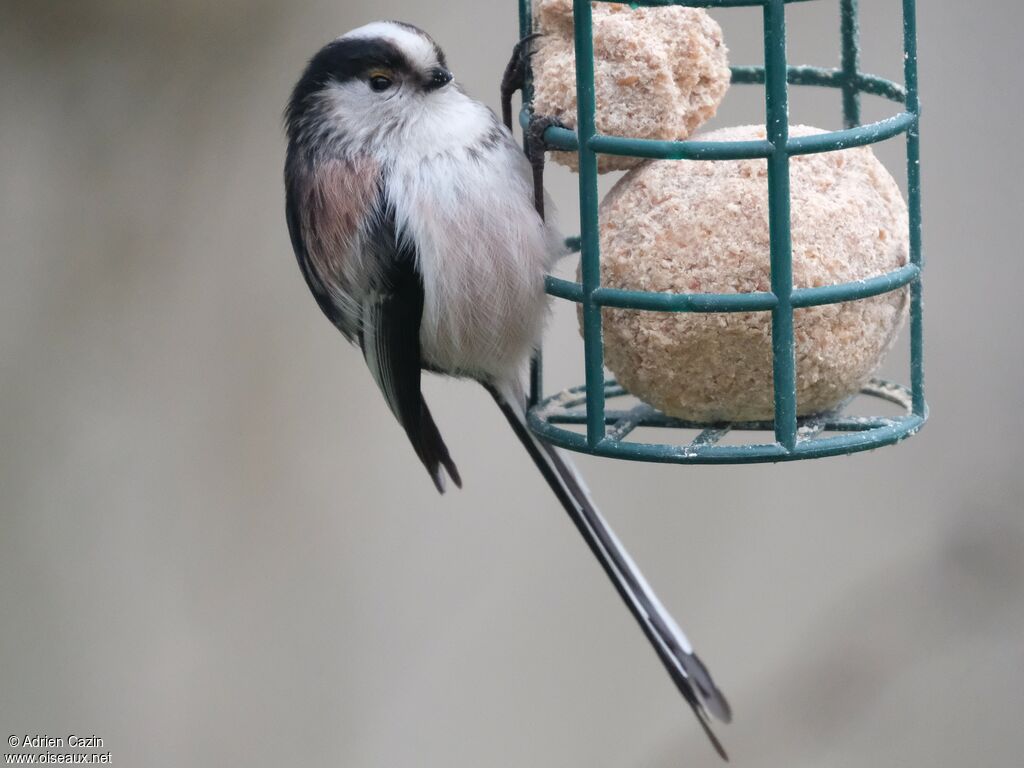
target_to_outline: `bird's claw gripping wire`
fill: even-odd
[[[540,37],[541,33],[533,33],[523,38],[516,43],[503,75],[501,86],[501,102],[503,123],[511,132],[513,123],[512,112],[512,94],[525,88],[531,54],[530,45],[533,41]],[[543,220],[545,216],[544,205],[543,179],[545,156],[544,132],[550,127],[565,127],[555,117],[534,115],[530,118],[525,137],[525,149],[533,171],[535,209]]]
[[[531,52],[529,48],[531,42],[540,37],[540,33],[533,33],[519,40],[514,47],[509,61],[504,72],[501,84],[501,101],[503,122],[508,129],[512,131],[512,107],[511,103],[512,95],[525,87],[529,60]]]

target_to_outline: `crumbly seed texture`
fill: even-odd
[[[638,8],[601,2],[593,4],[593,32],[595,59],[596,124],[601,134],[663,140],[684,140],[714,115],[728,88],[731,77],[720,27],[704,10],[678,7]],[[537,30],[543,34],[536,43],[532,61],[534,77],[534,113],[554,117],[571,129],[576,123],[576,79],[571,0],[536,0]],[[642,161],[636,158],[601,155],[598,160],[599,172],[630,169]],[[578,156],[572,152],[552,152],[553,160],[578,171]]]
[[[604,286],[637,290],[686,293],[770,291],[767,169],[765,160],[647,162],[624,176],[604,199],[600,209],[601,276]],[[672,416],[706,422],[760,420],[774,418],[770,313],[705,314],[603,309],[606,364],[628,391]],[[896,182],[868,147],[792,158],[791,169],[794,288],[822,286],[868,278],[900,268],[908,261],[908,214]],[[795,310],[798,414],[806,415],[827,411],[855,393],[874,373],[897,336],[907,313],[907,288],[864,300]],[[723,129],[702,136],[708,140],[730,141],[766,138],[763,125]],[[823,132],[817,129],[795,125],[790,134],[800,136]]]

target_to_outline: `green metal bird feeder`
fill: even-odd
[[[579,176],[581,281],[547,278],[548,294],[581,305],[586,384],[545,396],[539,355],[531,379],[530,427],[545,440],[565,449],[620,459],[687,464],[722,464],[787,461],[845,454],[893,444],[917,432],[928,417],[923,382],[922,268],[918,90],[915,0],[903,0],[904,85],[860,71],[858,0],[840,0],[842,53],[840,68],[789,67],[786,46],[786,5],[810,0],[633,0],[631,7],[675,5],[694,8],[762,7],[765,65],[732,67],[732,83],[764,85],[767,135],[764,141],[664,141],[600,135],[595,124],[594,49],[591,0],[573,0],[577,108],[576,131],[552,125],[543,132],[544,148],[578,152]],[[658,293],[602,287],[600,273],[597,161],[599,153],[680,161],[763,158],[767,161],[770,245],[770,291],[747,293]],[[774,398],[773,422],[700,424],[669,417],[648,405],[615,409],[614,402],[626,394],[616,382],[605,378],[602,333],[602,306],[657,312],[770,312]],[[900,135],[906,139],[910,261],[903,268],[865,280],[828,286],[793,289],[789,176],[792,156],[828,152],[877,143]],[[882,400],[899,405],[899,416],[852,416],[839,411],[798,419],[794,319],[796,309],[857,300],[908,287],[910,291],[910,387],[873,379],[862,391],[873,403]],[[788,87],[826,86],[842,90],[844,130],[809,136],[789,136]],[[627,439],[637,427],[700,430],[688,444],[639,442]],[[861,124],[861,94],[875,95],[901,106],[898,114],[874,123]],[[727,432],[774,432],[773,442],[722,443]],[[532,32],[530,0],[519,0],[521,37]],[[532,118],[531,92],[527,86],[520,120],[525,128]],[[571,428],[585,425],[585,434]]]

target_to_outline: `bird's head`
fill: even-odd
[[[348,32],[325,46],[313,56],[293,91],[286,113],[289,136],[293,139],[304,133],[313,133],[317,139],[329,138],[326,134],[334,133],[355,141],[371,140],[415,118],[450,89],[453,77],[446,64],[444,53],[428,34],[413,26],[399,22],[388,21],[372,23]]]

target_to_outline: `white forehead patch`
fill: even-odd
[[[415,67],[424,70],[438,65],[436,52],[432,43],[428,38],[409,28],[393,22],[379,21],[367,24],[342,35],[340,39],[365,38],[379,38],[388,40],[396,45]]]

